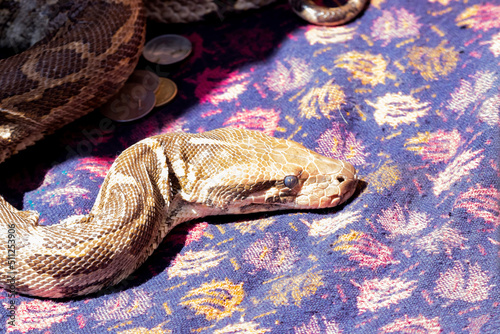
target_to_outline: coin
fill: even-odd
[[[148,114],[153,109],[156,100],[154,92],[145,88],[145,87],[138,83],[126,83],[121,90],[108,101],[100,110],[103,115],[117,122],[127,122],[136,120],[141,118]]]
[[[159,77],[154,73],[150,71],[144,70],[135,70],[131,75],[128,80],[127,82],[130,83],[136,83],[140,84],[146,88],[146,89],[151,91],[155,91],[158,89],[159,83]]]
[[[171,35],[162,35],[152,39],[144,45],[143,54],[144,58],[151,62],[163,65],[167,65],[179,62],[185,59],[191,53],[192,45],[188,39],[179,35],[169,34]]]
[[[159,88],[155,94],[156,98],[156,102],[155,107],[163,106],[164,105],[171,101],[177,94],[178,90],[176,85],[172,80],[165,78],[160,78]]]

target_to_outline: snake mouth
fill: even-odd
[[[267,211],[272,211],[283,210],[283,206],[278,204],[262,204],[252,203],[247,205],[239,207],[237,212],[235,213],[244,214]]]
[[[356,174],[354,174],[352,178],[347,179],[342,182],[339,196],[341,201],[337,204],[341,204],[348,200],[348,199],[352,197],[356,190],[358,182],[358,178]]]

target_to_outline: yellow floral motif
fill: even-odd
[[[386,161],[378,170],[371,174],[366,177],[367,182],[370,187],[374,187],[377,193],[382,193],[386,189],[388,189],[395,185],[398,180],[400,179],[401,173],[396,165],[391,161]]]
[[[294,301],[295,305],[299,306],[302,300],[302,298],[314,295],[319,287],[324,285],[322,272],[321,270],[317,272],[309,272],[289,278],[283,279],[273,284],[271,290],[267,299],[271,299],[275,306],[284,305],[289,305],[290,296]]]
[[[369,84],[373,87],[379,84],[385,84],[387,63],[381,55],[373,55],[368,52],[362,53],[355,51],[351,51],[338,57],[335,63],[337,67],[346,69],[351,72],[352,76],[357,79],[360,79],[363,85]]]
[[[316,112],[319,111],[326,118],[330,119],[331,113],[337,110],[340,110],[340,106],[345,102],[345,95],[340,86],[333,84],[331,82],[320,88],[312,88],[300,101],[300,116],[309,119],[313,117],[319,119],[322,117]]]
[[[196,315],[203,314],[207,320],[219,320],[231,316],[234,311],[242,311],[237,306],[241,303],[244,297],[243,282],[237,285],[233,283],[226,278],[224,281],[216,281],[214,280],[210,283],[204,283],[198,288],[192,290],[185,296],[182,299],[181,305],[187,306],[196,312]]]
[[[478,13],[481,7],[478,5],[474,5],[470,7],[469,7],[459,15],[457,16],[456,21],[458,26],[464,25],[468,27],[466,28],[473,28],[476,23],[477,23],[477,19],[475,19],[475,17]]]
[[[182,255],[179,255],[175,258],[174,263],[168,270],[168,275],[170,279],[174,277],[179,277],[184,278],[190,275],[198,274],[211,268],[218,266],[223,259],[224,259],[227,252],[220,252],[213,250],[205,251],[201,251],[195,252],[191,250]]]
[[[163,305],[165,312],[167,315],[171,315],[172,313],[172,311],[168,304],[168,302],[164,302]]]
[[[172,331],[167,329],[162,329],[162,326],[169,322],[168,321],[161,323],[152,329],[148,329],[144,327],[138,327],[119,332],[117,333],[120,334],[165,334],[172,333]]]
[[[352,231],[348,234],[341,235],[333,245],[337,244],[338,243],[342,243],[342,244],[334,248],[333,249],[333,250],[338,251],[343,251],[347,250],[353,246],[349,244],[349,242],[356,241],[361,238],[364,234],[364,233],[351,230]]]
[[[425,116],[431,108],[428,102],[421,102],[412,96],[404,95],[399,92],[398,94],[390,93],[378,98],[376,103],[366,100],[366,103],[376,109],[374,115],[375,120],[379,125],[388,124],[396,128],[401,123],[409,124],[412,122],[416,122],[418,117]]]
[[[410,66],[411,66],[418,70],[423,78],[428,81],[432,80],[436,80],[441,76],[445,76],[452,72],[455,68],[459,59],[458,55],[459,53],[452,47],[448,48],[444,47],[446,42],[444,40],[440,45],[434,48],[428,47],[413,46],[409,51],[408,57]]]
[[[425,146],[418,144],[425,144],[429,142],[431,136],[429,132],[424,132],[426,133],[417,133],[417,135],[418,136],[407,139],[404,145],[408,151],[413,151],[419,153],[417,154],[421,154],[424,150]]]
[[[275,222],[275,218],[262,218],[264,219],[260,219],[249,221],[247,221],[235,224],[235,228],[239,230],[241,234],[251,233],[255,233],[257,229],[261,231],[263,231],[269,226]]]
[[[259,324],[254,322],[240,322],[240,323],[228,325],[221,329],[217,330],[214,331],[213,334],[262,334],[268,332],[272,331],[271,330],[266,328],[256,328],[260,325]]]

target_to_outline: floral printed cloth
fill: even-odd
[[[278,137],[294,139],[319,153],[353,163],[366,184],[345,206],[331,210],[207,218],[176,227],[144,265],[124,282],[99,294],[75,300],[55,301],[18,296],[15,300],[15,325],[10,325],[8,292],[0,291],[0,330],[10,333],[332,333],[500,333],[499,151],[500,99],[500,5],[498,1],[460,0],[372,0],[364,14],[342,27],[317,27],[300,20],[284,2],[215,23],[208,22],[183,26],[150,25],[149,37],[166,33],[181,33],[193,42],[193,55],[176,69],[144,66],[175,81],[180,93],[173,102],[132,123],[112,123],[96,111],[0,165],[0,193],[18,208],[40,211],[42,224],[52,224],[71,215],[89,212],[112,160],[124,149],[147,136],[174,131],[200,132],[224,126],[256,129]]]

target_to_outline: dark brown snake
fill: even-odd
[[[14,293],[54,298],[84,295],[118,283],[141,265],[173,227],[182,222],[209,215],[236,214],[287,209],[305,209],[333,207],[347,200],[355,191],[357,180],[355,169],[350,164],[322,156],[292,141],[273,138],[258,132],[232,129],[221,129],[201,134],[166,134],[146,139],[132,146],[119,155],[108,173],[93,207],[88,215],[70,217],[56,225],[44,226],[38,224],[38,212],[16,210],[0,196],[0,286]],[[76,15],[52,35],[22,53],[0,61],[0,162],[21,149],[99,106],[119,89],[135,67],[144,42],[145,18],[141,2],[136,0],[99,0],[85,3],[84,9],[75,4]]]

